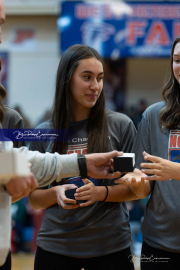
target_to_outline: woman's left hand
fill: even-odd
[[[147,176],[138,169],[136,167],[132,173],[130,173],[130,172],[126,174],[121,178],[114,181],[114,183],[119,184],[123,184],[127,186],[131,186],[138,187],[145,185],[146,184],[145,177]]]
[[[88,179],[82,179],[85,184],[85,185],[77,189],[75,195],[75,199],[78,200],[85,200],[86,202],[80,204],[81,207],[84,207],[90,205],[94,203],[98,200],[98,191],[96,186]]]

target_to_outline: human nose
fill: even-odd
[[[98,90],[99,88],[99,84],[97,80],[98,79],[94,79],[91,84],[90,89],[94,90]]]

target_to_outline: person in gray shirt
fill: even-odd
[[[40,269],[48,270],[51,268],[60,270],[71,269],[71,270],[80,269],[92,270],[101,269],[105,270],[109,269],[113,270],[122,268],[128,270],[135,269],[130,257],[131,236],[129,224],[129,215],[125,201],[137,199],[129,187],[114,185],[112,180],[98,179],[87,174],[86,179],[79,177],[64,178],[57,186],[56,182],[45,189],[38,189],[32,192],[29,197],[30,203],[35,209],[46,209],[42,224],[37,239],[38,246],[35,259],[35,270]],[[62,142],[55,143],[31,142],[30,149],[45,152],[54,152],[70,154],[75,153],[82,154],[115,150],[126,152],[130,152],[136,135],[136,130],[131,120],[125,115],[105,109],[105,103],[103,87],[103,78],[104,74],[102,60],[95,49],[79,44],[69,47],[62,56],[58,67],[56,83],[56,89],[52,116],[50,120],[38,126],[37,129],[41,128],[45,129],[54,128],[64,131]],[[75,199],[69,199],[64,195],[71,183],[76,190]]]
[[[20,149],[12,149],[13,145],[11,142],[0,143],[0,149],[16,151],[27,155],[29,161],[32,165],[31,170],[35,173],[36,178],[31,173],[29,177],[18,177],[10,179],[4,183],[4,179],[0,179],[0,252],[0,269],[4,270],[11,269],[11,261],[10,252],[7,261],[6,259],[10,247],[11,217],[10,212],[11,206],[11,202],[16,201],[23,197],[28,195],[30,191],[31,191],[37,187],[37,180],[40,186],[44,186],[54,181],[60,181],[62,177],[78,176],[80,174],[77,154],[65,155],[60,155],[57,153],[52,154],[48,153],[42,154],[38,152],[30,151],[25,147],[21,147]],[[112,179],[121,175],[119,172],[113,173],[111,172],[111,159],[116,156],[123,154],[115,151],[110,153],[106,153],[86,155],[87,170],[89,175],[99,178],[103,177]],[[21,116],[14,110],[4,105],[4,100],[6,96],[6,90],[0,83],[0,122],[3,124],[3,128],[10,129],[23,128],[23,121]],[[0,0],[0,29],[5,20],[5,12],[4,1]],[[14,142],[14,147],[19,147],[25,144],[22,142]],[[0,44],[2,40],[1,37],[1,30],[0,33]],[[0,62],[0,68],[1,66],[1,60]]]
[[[121,181],[116,181],[126,184],[130,184],[132,189],[137,196],[144,194],[151,195],[146,207],[144,218],[142,225],[143,243],[142,247],[141,266],[141,270],[153,270],[162,269],[166,270],[170,269],[175,270],[179,270],[180,236],[180,201],[179,197],[180,183],[180,34],[175,40],[173,44],[171,53],[169,78],[163,88],[162,95],[164,101],[152,105],[144,112],[143,116],[136,139],[134,143],[133,150],[136,154],[136,168],[143,168],[141,173],[148,174],[143,176],[137,170],[136,173],[126,175]]]

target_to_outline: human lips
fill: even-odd
[[[97,98],[97,95],[95,94],[86,94],[87,97],[93,100]]]

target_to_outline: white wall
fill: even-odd
[[[51,107],[54,94],[55,76],[60,57],[59,52],[59,47],[58,34],[56,28],[56,24],[57,16],[23,16],[19,17],[13,16],[7,18],[5,25],[3,27],[3,42],[0,48],[1,51],[9,51],[9,74],[8,86],[9,91],[8,94],[8,105],[13,107],[17,104],[21,106],[24,112],[30,119],[33,125],[35,125],[44,112]],[[22,46],[18,52],[12,45],[12,32],[16,27],[33,28],[35,31],[35,36],[32,48],[27,49]]]

